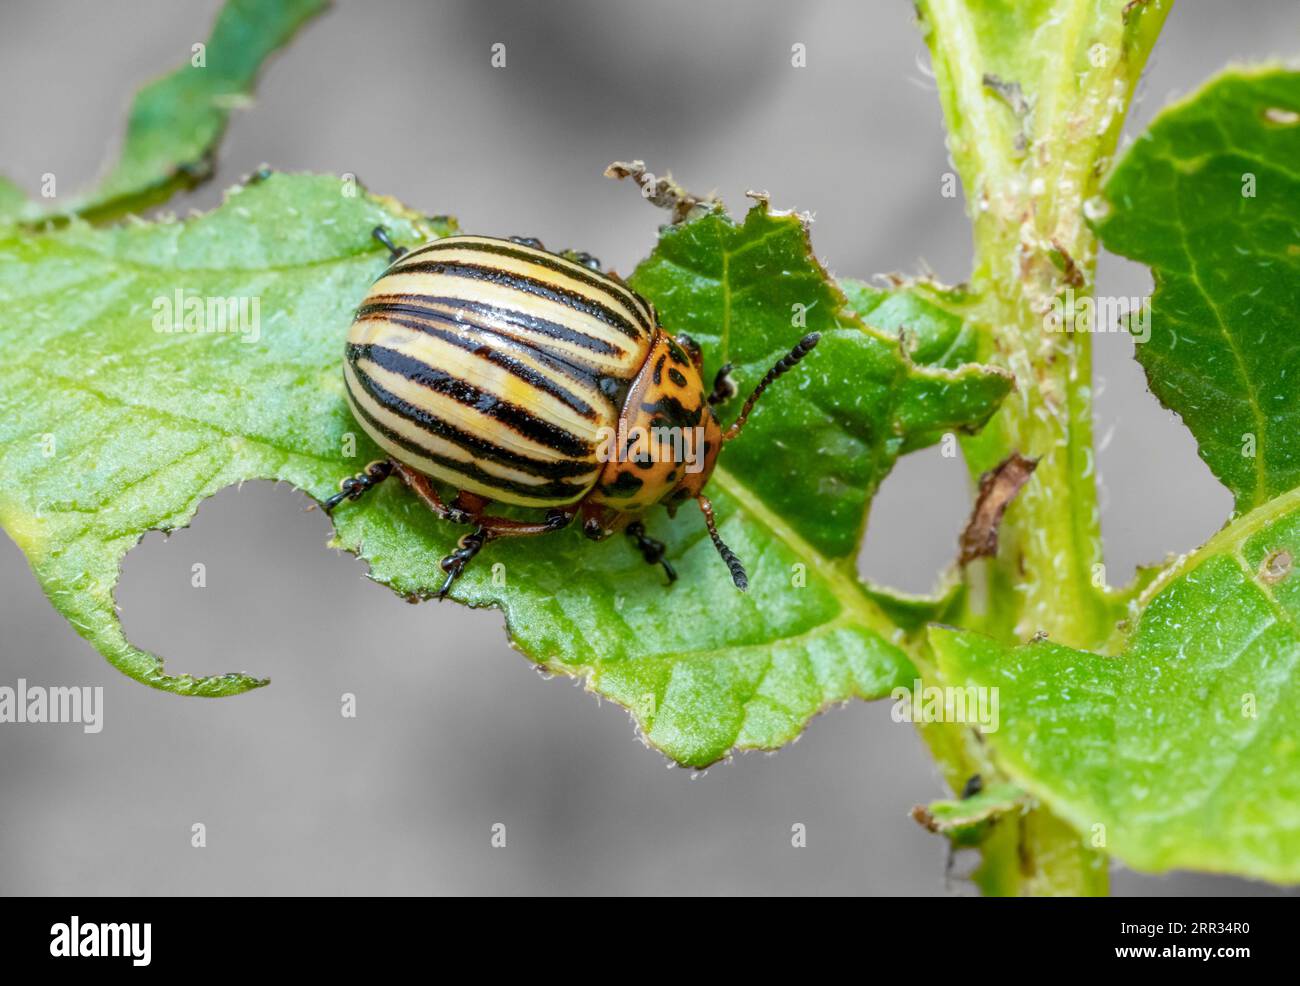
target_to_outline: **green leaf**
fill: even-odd
[[[538,542],[497,541],[489,561],[500,564],[501,586],[488,564],[470,569],[453,594],[470,604],[502,606],[515,645],[551,670],[586,678],[588,687],[630,708],[648,742],[686,766],[707,766],[733,749],[773,749],[795,737],[810,717],[833,702],[882,696],[915,674],[898,643],[903,635],[856,577],[854,562],[867,496],[853,497],[856,507],[828,517],[821,502],[837,496],[865,446],[902,441],[912,421],[972,427],[987,417],[1008,388],[1005,376],[976,366],[947,371],[918,368],[904,356],[896,339],[861,326],[810,251],[805,225],[794,215],[772,215],[761,203],[739,225],[718,211],[663,231],[660,244],[631,280],[652,301],[669,331],[690,333],[705,349],[707,373],[731,359],[743,391],[808,330],[823,332],[818,348],[764,400],[780,412],[756,411],[743,437],[729,447],[708,489],[723,520],[723,535],[750,567],[751,591],[741,595],[731,586],[696,516],[649,515],[650,534],[666,541],[682,578],[669,588],[623,543],[592,544],[572,529]],[[414,506],[402,490],[389,486],[374,503],[341,519],[340,544],[362,548],[374,578],[417,597],[441,582],[437,561],[455,535]],[[889,395],[853,385],[855,371],[870,367],[887,371],[909,394],[890,418]],[[811,488],[818,503],[786,499],[774,474]],[[804,324],[790,324],[794,304],[806,305]],[[850,548],[837,558],[825,546],[843,542]],[[747,446],[754,450],[752,460],[737,456]]]
[[[991,823],[1004,815],[1024,812],[1030,801],[1023,790],[1012,784],[1002,783],[990,787],[965,799],[936,801],[927,806],[916,806],[911,813],[917,821],[931,831],[945,835],[957,846],[970,846],[978,844],[986,836]]]
[[[916,0],[948,131],[946,146],[960,176],[976,249],[967,287],[969,320],[985,328],[976,358],[1008,367],[1016,376],[1017,391],[977,440],[962,442],[967,462],[976,478],[1017,453],[1038,460],[1037,472],[1002,520],[999,556],[978,563],[978,577],[987,587],[965,618],[995,634],[1013,629],[1024,636],[1043,628],[1078,646],[1093,646],[1106,638],[1114,621],[1110,601],[1092,584],[1102,553],[1092,441],[1091,338],[1086,334],[1044,333],[1044,314],[1065,291],[1088,292],[1095,267],[1096,242],[1083,214],[1114,151],[1131,95],[1172,0],[1033,0],[972,3],[967,0]]]
[[[353,309],[386,261],[368,237],[372,226],[385,222],[399,241],[414,242],[436,230],[369,196],[349,198],[332,178],[274,175],[235,192],[218,211],[193,220],[98,231],[79,223],[59,232],[0,240],[0,299],[7,312],[0,386],[0,521],[23,549],[51,600],[118,668],[157,687],[192,694],[230,694],[263,683],[250,675],[168,676],[157,658],[131,647],[122,636],[111,599],[121,558],[146,530],[182,527],[204,497],[227,485],[254,478],[285,480],[321,499],[377,454],[345,409],[341,371],[343,340]],[[893,625],[856,580],[851,556],[829,558],[803,532],[825,535],[814,503],[783,515],[769,480],[756,487],[731,468],[729,451],[710,486],[725,536],[751,567],[751,592],[735,591],[697,516],[651,515],[650,532],[665,539],[682,578],[671,587],[621,539],[593,545],[575,527],[541,539],[496,542],[456,586],[458,599],[503,608],[516,646],[551,670],[585,677],[590,687],[632,709],[648,741],[682,763],[703,767],[735,748],[772,748],[793,738],[812,715],[833,702],[882,695],[914,675]],[[758,211],[728,240],[729,250],[762,267],[780,262],[795,295],[825,302],[811,311],[808,328],[830,329],[827,365],[781,380],[768,402],[795,410],[784,427],[777,416],[736,443],[785,442],[774,471],[806,475],[829,490],[870,438],[864,400],[845,389],[847,411],[826,426],[848,377],[835,363],[892,367],[908,398],[892,398],[891,428],[934,424],[973,406],[973,421],[987,415],[1007,385],[1003,376],[976,369],[922,372],[900,356],[896,344],[859,326],[813,260],[801,222]],[[371,577],[412,598],[428,595],[444,578],[438,564],[464,530],[439,521],[392,480],[364,500],[336,511],[336,543],[370,561]],[[789,324],[788,294],[767,285],[771,311],[730,281],[708,285],[686,270],[673,275],[654,258],[653,299],[663,311],[676,311],[676,291],[713,310],[723,290],[745,317],[728,335],[732,356],[743,354],[741,381],[755,381],[758,366],[804,333]],[[258,299],[259,334],[156,332],[154,310],[181,289],[186,297]],[[800,422],[837,441],[827,452],[795,433]],[[697,232],[684,227],[665,236],[675,244]],[[707,244],[688,255],[697,265],[708,262]],[[357,438],[355,454],[343,455],[349,434]],[[707,230],[725,229],[721,217],[709,217]]]
[[[8,214],[23,222],[36,222],[44,218],[78,215],[91,221],[102,221],[167,201],[177,190],[192,187],[212,177],[217,149],[225,130],[230,112],[248,103],[257,74],[267,58],[290,41],[299,27],[326,8],[329,0],[226,0],[202,51],[193,53],[189,62],[140,89],[131,106],[125,139],[118,162],[93,190],[51,211],[30,200],[18,205],[0,187],[0,221]]]
[[[931,639],[947,684],[999,689],[999,728],[983,736],[1002,769],[1088,839],[1103,834],[1106,850],[1138,870],[1185,868],[1233,873],[1283,882],[1300,880],[1300,615],[1300,491],[1293,491],[1234,521],[1198,551],[1179,562],[1148,588],[1125,649],[1117,656],[1101,656],[1041,641],[1013,648],[974,633],[932,627]]]
[[[926,366],[954,370],[979,361],[982,344],[989,336],[988,328],[980,324],[973,310],[973,300],[964,288],[945,287],[928,280],[898,280],[890,290],[876,288],[859,281],[844,279],[839,282],[850,307],[865,324],[892,337],[900,337],[911,361]],[[903,445],[903,453],[928,447],[940,441],[943,431],[911,433]]]
[[[841,279],[839,283],[852,310],[867,324],[892,336],[902,335],[912,360],[919,364],[954,369],[978,359],[979,330],[966,311],[970,301],[963,289],[942,287],[926,281],[907,281],[891,289],[877,288],[852,279]]]
[[[232,694],[265,682],[243,674],[167,677],[160,659],[132,647],[123,636],[112,599],[121,559],[147,530],[184,527],[203,498],[244,479],[276,478],[321,491],[352,467],[338,455],[345,421],[339,372],[341,336],[355,304],[385,256],[369,238],[370,227],[385,221],[404,239],[418,235],[415,226],[367,197],[346,197],[335,178],[272,178],[263,185],[233,190],[225,207],[199,220],[96,230],[77,222],[62,231],[0,239],[0,298],[8,314],[0,339],[4,356],[0,381],[0,521],[25,554],[55,607],[118,668],[138,680],[176,692],[204,695]],[[258,334],[157,332],[153,322],[178,291],[186,298],[241,298],[259,305]]]
[[[11,223],[19,219],[28,207],[28,201],[22,189],[8,179],[0,177],[0,226]]]
[[[1150,265],[1156,286],[1150,310],[1149,341],[1139,341],[1135,350],[1155,396],[1180,415],[1196,437],[1202,459],[1235,496],[1238,514],[1300,484],[1300,345],[1296,341],[1296,314],[1300,306],[1300,74],[1269,67],[1226,71],[1188,99],[1164,110],[1118,164],[1104,188],[1109,210],[1096,227],[1107,249]]]
[[[917,365],[898,335],[871,327],[856,316],[841,290],[812,256],[806,224],[796,215],[772,213],[760,202],[739,225],[720,211],[665,230],[653,254],[637,268],[630,282],[655,303],[662,323],[670,332],[688,334],[704,347],[706,376],[729,361],[744,392],[805,332],[820,331],[823,339],[796,381],[756,407],[742,440],[728,450],[725,468],[824,557],[843,560],[856,556],[872,496],[900,454],[949,429],[979,430],[1007,393],[1011,381],[1005,373],[973,364],[952,368]],[[803,469],[811,453],[818,466]]]

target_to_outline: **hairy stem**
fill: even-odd
[[[988,4],[967,0],[920,0],[918,6],[949,131],[949,149],[964,184],[974,235],[971,318],[987,327],[980,355],[1013,371],[1017,387],[985,431],[965,444],[967,459],[976,478],[1015,451],[1038,459],[1037,469],[1003,518],[997,556],[970,563],[961,624],[1015,642],[1043,632],[1062,644],[1093,649],[1106,642],[1118,614],[1106,589],[1093,463],[1090,335],[1061,331],[1072,323],[1050,320],[1092,290],[1097,245],[1084,217],[1112,155],[1134,87],[1169,8],[1167,0],[1064,0],[1031,4]],[[980,882],[987,893],[1105,893],[1105,860],[1067,826],[1040,806],[1013,825],[1001,825],[985,845]],[[973,769],[997,773],[969,729],[948,725],[924,734],[950,782]]]

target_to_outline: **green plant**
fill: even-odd
[[[1163,114],[1117,163],[1111,163],[1129,98],[1169,8],[1163,1],[920,2],[918,9],[972,217],[976,261],[968,284],[952,289],[919,279],[880,290],[831,278],[812,255],[805,222],[759,201],[740,222],[670,183],[624,166],[675,219],[630,279],[672,327],[704,345],[707,375],[727,361],[747,380],[809,330],[824,338],[800,385],[757,411],[710,486],[728,540],[751,564],[751,592],[735,593],[696,526],[651,519],[683,576],[667,591],[624,544],[588,545],[577,531],[492,548],[508,579],[472,567],[453,594],[465,604],[500,606],[517,647],[550,670],[577,676],[630,710],[650,743],[681,764],[704,767],[736,749],[780,747],[829,703],[923,686],[1001,697],[997,729],[950,721],[922,722],[919,729],[959,798],[916,812],[931,828],[984,855],[977,880],[987,893],[1104,893],[1109,854],[1138,869],[1199,868],[1291,882],[1300,879],[1300,574],[1300,440],[1294,427],[1300,353],[1286,333],[1300,302],[1300,74],[1277,66],[1230,70]],[[253,675],[176,676],[125,639],[112,602],[121,559],[147,530],[184,527],[205,497],[243,479],[283,479],[321,499],[374,455],[344,405],[339,352],[352,309],[386,259],[368,235],[381,222],[407,243],[455,229],[330,176],[257,174],[202,218],[111,224],[208,174],[227,108],[249,86],[258,64],[321,4],[233,1],[221,13],[201,68],[189,65],[144,90],[133,108],[121,164],[99,189],[52,213],[0,183],[0,296],[7,314],[0,382],[0,522],[24,551],[51,601],[119,670],[154,687],[188,695],[229,696],[266,683]],[[1200,548],[1118,590],[1106,586],[1092,473],[1089,298],[1098,242],[1150,265],[1157,285],[1138,355],[1156,395],[1191,427],[1207,464],[1237,497],[1234,517]],[[958,431],[979,494],[962,553],[932,598],[906,597],[859,581],[855,564],[871,499],[898,457]],[[457,537],[393,482],[336,517],[336,543],[369,561],[372,579],[414,598],[430,594],[443,580],[436,564]],[[202,332],[204,299],[255,299],[262,315],[255,332]]]

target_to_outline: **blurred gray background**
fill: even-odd
[[[106,728],[95,737],[61,725],[0,726],[0,889],[9,894],[522,893],[845,893],[923,895],[970,892],[944,883],[944,847],[906,817],[910,806],[944,793],[912,727],[890,722],[887,704],[853,704],[815,719],[800,742],[772,756],[749,754],[695,777],[638,744],[626,713],[562,680],[546,681],[507,645],[499,613],[406,602],[364,579],[364,565],[325,548],[329,522],[292,489],[253,483],[207,501],[192,528],[166,540],[153,533],[127,559],[117,601],[135,643],[166,655],[172,672],[248,671],[273,676],[271,687],[232,700],[187,700],[146,689],[115,672],[51,609],[12,542],[0,542],[0,684],[103,685]],[[263,74],[255,107],[233,117],[216,183],[182,200],[182,209],[215,205],[222,189],[259,165],[347,173],[428,213],[455,213],[468,231],[539,236],[550,246],[585,248],[624,273],[651,247],[660,218],[631,188],[600,177],[608,161],[636,157],[742,210],[746,188],[769,189],[775,205],[815,212],[814,246],[836,273],[858,276],[927,265],[954,282],[968,271],[970,251],[963,201],[939,195],[946,161],[940,112],[909,2],[643,2],[614,5],[590,2],[344,2],[315,22]],[[0,7],[0,170],[34,194],[49,171],[65,196],[97,176],[121,136],[127,100],[140,84],[181,62],[207,33],[218,2],[39,2]],[[1197,544],[1221,524],[1231,506],[1180,424],[1148,395],[1126,336],[1097,336],[1099,460],[1111,581],[1126,581],[1136,565]],[[1128,132],[1229,60],[1298,53],[1300,9],[1292,0],[1179,0],[1155,54]],[[950,559],[969,501],[963,466],[932,451],[904,459],[878,498],[860,567],[873,578],[919,592]],[[1199,875],[1143,876],[1116,870],[1116,894],[1278,894],[1269,886]],[[1149,290],[1145,271],[1105,257],[1098,291],[1129,296]],[[358,695],[358,719],[340,718],[341,693]],[[489,47],[507,44],[507,69],[490,68]],[[208,588],[190,588],[194,562],[207,565]],[[207,825],[207,849],[190,848],[193,823]],[[791,848],[791,825],[807,825],[807,849]],[[807,45],[807,68],[790,67],[793,43]],[[490,847],[493,824],[507,825],[507,848]]]

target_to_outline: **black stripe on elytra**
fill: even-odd
[[[551,378],[504,352],[490,347],[462,332],[443,328],[431,323],[435,321],[447,322],[454,326],[460,324],[433,314],[410,317],[399,317],[389,305],[388,311],[358,312],[358,320],[381,319],[425,334],[463,350],[502,369],[530,386],[559,400],[581,417],[594,421],[600,419],[597,411],[580,397],[557,383]],[[595,381],[588,379],[589,386],[595,387]],[[379,308],[384,306],[364,306]]]
[[[430,253],[448,250],[463,250],[510,258],[537,265],[599,290],[616,295],[636,314],[648,322],[649,305],[627,286],[608,276],[546,251],[534,250],[509,241],[484,238],[485,242],[468,243],[455,240],[442,240],[427,244],[403,256],[403,261]],[[648,323],[644,328],[648,335],[654,328]]]
[[[358,315],[387,308],[403,314],[448,318],[471,325],[490,327],[472,318],[461,318],[462,313],[482,319],[501,320],[512,326],[585,349],[597,355],[621,358],[628,354],[610,343],[556,322],[515,309],[505,309],[470,299],[424,295],[379,295],[358,310]],[[445,304],[455,313],[441,312],[422,306],[431,304]]]
[[[570,457],[584,458],[594,454],[594,445],[579,436],[462,379],[396,350],[373,344],[348,344],[347,357],[355,365],[358,360],[365,359],[387,371],[392,372],[481,413],[523,436]]]
[[[394,268],[393,274],[419,273],[460,277],[489,283],[552,301],[594,318],[633,340],[640,340],[647,335],[645,327],[636,325],[606,305],[578,293],[566,290],[541,280],[487,265],[459,261],[419,260]]]
[[[486,344],[507,347],[514,346],[552,371],[569,379],[573,384],[590,392],[603,394],[617,413],[623,409],[633,378],[604,374],[587,364],[575,362],[572,355],[546,347],[533,338],[514,334],[499,325],[475,321],[473,316],[483,317],[480,313],[453,307],[450,312],[430,309],[417,305],[394,302],[379,302],[360,309],[369,317],[369,308],[387,308],[482,335]],[[460,300],[427,296],[383,296],[392,297],[419,298],[449,305],[464,305]],[[487,306],[482,311],[504,316],[504,311]]]
[[[487,337],[486,341],[500,340],[516,346],[551,370],[564,375],[580,388],[593,388],[610,400],[615,411],[622,411],[634,377],[640,366],[633,367],[623,376],[613,373],[603,373],[568,353],[546,347],[534,338],[515,334],[507,329],[518,326],[544,331],[547,325],[558,331],[572,331],[541,318],[461,299],[423,295],[384,295],[371,304],[362,307],[361,312],[388,307],[395,311],[471,330]],[[600,347],[620,357],[628,355],[603,342],[578,333],[573,340],[593,351],[601,351]],[[437,310],[424,307],[416,302],[422,302],[447,306],[448,310]]]
[[[374,430],[402,449],[431,461],[441,467],[465,476],[487,487],[542,501],[571,500],[581,495],[590,486],[554,481],[536,485],[530,485],[507,479],[488,473],[472,462],[466,462],[442,455],[413,441],[388,427],[358,401],[353,400],[353,408]]]
[[[568,459],[552,462],[542,461],[504,448],[484,438],[471,434],[423,408],[414,405],[393,393],[368,374],[360,366],[353,364],[353,372],[364,391],[381,407],[415,424],[428,433],[445,440],[483,459],[495,462],[551,481],[590,474],[593,469],[592,462]]]

